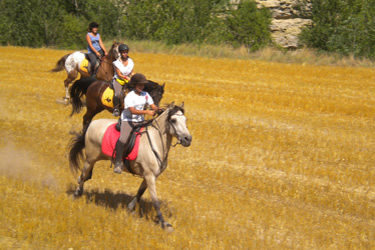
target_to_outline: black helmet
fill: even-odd
[[[129,51],[129,47],[125,44],[121,44],[118,48],[118,51],[125,51],[125,50]]]
[[[98,28],[99,26],[99,24],[95,22],[91,22],[89,25],[89,29],[90,31],[94,28]]]

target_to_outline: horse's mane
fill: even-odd
[[[144,88],[143,91],[150,92],[154,90],[158,89],[162,86],[155,82],[150,80],[148,80],[148,83],[146,83]],[[132,90],[136,87],[133,84],[129,83],[130,84],[126,84],[125,87],[126,88],[130,90]]]
[[[113,42],[112,47],[111,45],[110,51],[113,50],[115,46],[119,46],[120,44],[120,42]]]
[[[153,90],[159,88],[160,86],[159,84],[150,80],[148,80],[148,82],[145,86],[146,88],[146,86],[151,90]]]
[[[157,117],[147,120],[139,124],[135,125],[133,129],[135,129],[139,127],[144,127],[149,126],[157,119],[161,116],[165,114],[169,115],[168,116],[167,120],[168,119],[172,116],[179,111],[181,111],[184,115],[184,110],[182,107],[174,105],[174,102],[170,103],[172,104],[166,104],[162,106],[164,106],[160,112],[161,113],[158,113]]]

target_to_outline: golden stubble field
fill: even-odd
[[[130,53],[136,65],[135,70],[160,83],[167,83],[163,103],[184,101],[189,128],[193,136],[192,146],[186,149],[181,146],[171,149],[168,169],[158,178],[157,187],[165,219],[174,226],[175,232],[168,234],[153,223],[155,214],[147,191],[136,214],[129,214],[123,206],[135,193],[142,179],[127,174],[119,175],[113,174],[108,162],[99,162],[94,169],[93,179],[86,183],[84,197],[74,201],[71,194],[77,183],[70,171],[67,156],[67,147],[71,131],[80,131],[83,113],[69,118],[71,107],[56,103],[64,94],[63,83],[65,72],[54,74],[48,72],[59,58],[70,51],[13,47],[0,47],[0,212],[0,249],[375,249],[375,70],[370,68],[353,68],[283,64],[249,60],[213,59],[156,54]],[[106,111],[94,118],[112,118],[111,114]]]

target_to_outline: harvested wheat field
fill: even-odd
[[[168,168],[157,181],[157,188],[163,214],[175,231],[169,234],[154,223],[155,213],[147,191],[134,214],[127,212],[125,205],[138,189],[141,179],[130,174],[115,175],[109,161],[101,161],[94,168],[93,178],[86,183],[83,197],[74,200],[72,194],[77,184],[69,168],[67,148],[72,132],[81,130],[83,112],[70,118],[71,107],[57,103],[65,93],[63,86],[66,72],[50,73],[57,60],[70,51],[13,47],[0,47],[0,122],[0,249],[375,249],[375,70],[370,68],[336,67],[273,63],[251,60],[214,59],[159,54],[129,53],[135,63],[135,70],[160,83],[167,83],[162,104],[184,101],[189,129],[193,137],[192,145],[186,149],[180,145],[170,150]],[[104,111],[93,119],[114,118],[110,112]]]

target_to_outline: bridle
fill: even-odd
[[[166,156],[164,160],[162,161],[160,156],[153,146],[152,141],[148,132],[147,126],[145,132],[146,133],[151,149],[159,163],[161,169],[163,169],[167,158],[168,158],[168,153]],[[155,120],[153,121],[157,124],[155,126],[152,122],[151,126],[155,128],[158,132],[161,140],[162,138],[162,134],[160,130],[160,127],[157,121]],[[173,128],[174,133],[177,135],[177,130],[169,118],[168,121],[169,125]],[[178,142],[176,142],[176,144],[170,146],[174,147],[181,143],[179,138],[177,136]],[[164,151],[164,146],[162,142],[163,148],[163,153]],[[183,116],[183,114],[182,114],[178,116]],[[173,115],[177,115],[179,114],[175,114]]]
[[[104,59],[105,56],[101,57],[104,58],[100,60],[100,61],[105,63],[113,65],[111,64],[114,62],[109,62]],[[115,53],[113,51],[115,49],[112,49],[112,52],[111,54]],[[115,57],[114,55],[113,57]]]

